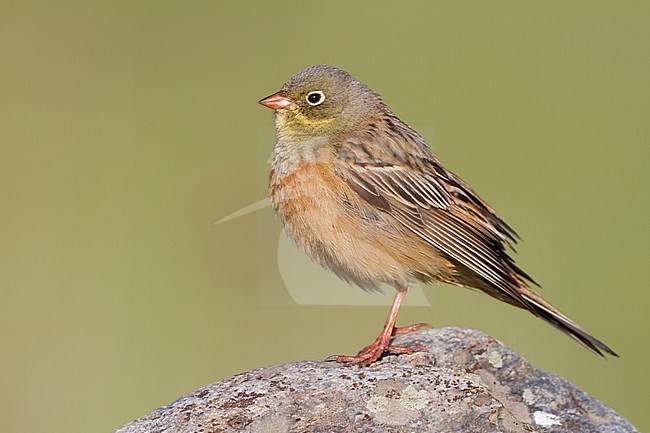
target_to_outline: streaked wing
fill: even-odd
[[[404,146],[397,142],[398,137],[382,141],[382,150],[390,149],[390,158],[379,159],[367,152],[369,145],[364,146],[359,140],[368,139],[368,135],[346,141],[339,150],[339,168],[348,185],[370,204],[392,216],[404,226],[451,259],[470,269],[492,285],[522,304],[528,304],[516,289],[523,284],[517,276],[529,277],[514,265],[513,261],[505,251],[504,243],[510,241],[515,242],[516,233],[481,199],[461,180],[443,167],[421,141],[410,147],[416,151],[400,155],[400,151],[406,153]]]
[[[451,197],[449,193],[444,187],[433,175],[424,173],[422,174],[409,171],[397,166],[369,166],[351,165],[348,174],[348,184],[363,196],[368,194],[388,198],[405,208],[417,214],[420,209],[445,209],[451,204]]]

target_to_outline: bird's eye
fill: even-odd
[[[307,94],[306,99],[309,104],[313,106],[315,106],[319,105],[325,100],[325,96],[323,92],[321,91],[312,91]]]

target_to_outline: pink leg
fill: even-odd
[[[384,352],[396,354],[406,354],[423,349],[421,346],[394,346],[390,345],[390,340],[393,335],[414,331],[429,325],[425,324],[418,324],[400,328],[395,328],[396,319],[401,303],[407,292],[407,289],[397,291],[383,329],[378,338],[370,345],[361,350],[356,356],[333,355],[327,359],[343,363],[349,363],[367,366],[379,359]]]
[[[431,324],[425,323],[416,323],[418,324],[413,324],[408,326],[400,327],[394,327],[392,334],[393,336],[417,331],[424,328],[432,328]]]

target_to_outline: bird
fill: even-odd
[[[367,367],[385,354],[407,354],[422,349],[418,346],[391,345],[394,335],[423,328],[425,323],[396,327],[397,314],[410,285],[416,282],[440,282],[481,291],[508,304],[528,311],[559,329],[597,355],[618,355],[609,347],[539,296],[531,287],[538,284],[515,263],[508,250],[520,239],[515,231],[461,178],[443,166],[421,136],[393,113],[378,94],[343,70],[327,65],[312,65],[296,73],[276,92],[260,100],[260,104],[274,110],[276,134],[269,178],[269,194],[274,211],[292,242],[313,260],[345,281],[368,291],[381,291],[384,285],[395,287],[395,295],[382,331],[375,341],[352,356],[335,355],[327,359]]]

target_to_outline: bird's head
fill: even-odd
[[[316,65],[304,69],[296,74],[282,86],[281,90],[259,101],[259,103],[276,111],[276,128],[281,136],[296,138],[307,136],[330,136],[350,131],[382,109],[383,104],[379,96],[363,84],[359,82],[346,72],[330,66]]]

